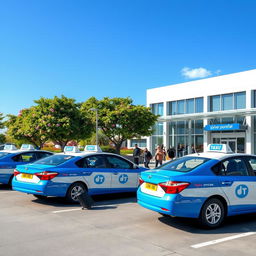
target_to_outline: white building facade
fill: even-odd
[[[152,112],[161,116],[155,126],[153,135],[147,139],[147,146],[153,153],[157,145],[163,145],[167,148],[173,148],[178,156],[180,156],[193,152],[191,151],[201,152],[211,143],[223,143],[228,144],[234,152],[241,153],[249,153],[256,154],[256,70],[252,70],[243,72],[183,83],[151,89],[147,89],[147,106],[151,108]]]

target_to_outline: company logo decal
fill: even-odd
[[[128,175],[124,174],[123,174],[119,176],[119,181],[122,185],[123,184],[127,183],[128,179]]]
[[[244,198],[248,195],[249,189],[246,185],[242,184],[238,186],[237,185],[235,192],[237,197],[240,198]]]
[[[94,178],[94,183],[99,184],[103,184],[105,180],[105,177],[102,175],[96,175]]]

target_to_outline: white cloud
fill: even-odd
[[[184,67],[181,71],[182,76],[184,76],[184,77],[189,79],[204,78],[212,75],[212,72],[211,71],[201,67],[199,68],[191,69],[193,68]]]

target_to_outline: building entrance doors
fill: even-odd
[[[236,153],[245,153],[245,133],[212,133],[211,138],[212,143],[217,144],[228,144],[232,151]]]

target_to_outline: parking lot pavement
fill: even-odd
[[[23,255],[51,256],[59,254],[64,256],[77,255],[152,255],[157,256],[214,255],[256,255],[256,214],[233,217],[228,219],[223,227],[213,230],[202,230],[195,221],[186,219],[164,217],[156,213],[143,208],[138,205],[134,194],[99,196],[94,198],[96,203],[92,210],[82,210],[79,205],[66,204],[64,200],[57,198],[51,198],[43,200],[36,199],[32,196],[12,191],[0,186],[0,255],[10,256]]]

